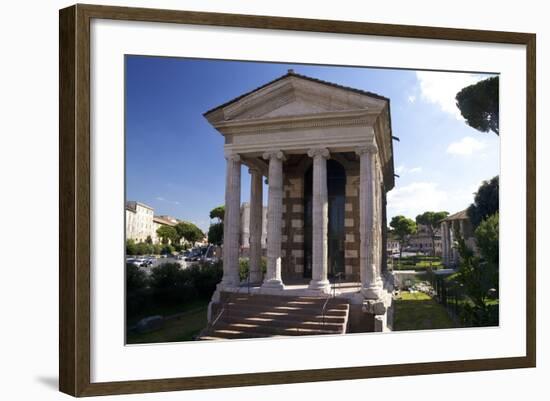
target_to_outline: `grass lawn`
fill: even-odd
[[[193,307],[185,307],[183,313],[176,318],[165,320],[163,327],[156,331],[148,333],[136,333],[128,331],[127,338],[127,343],[131,344],[169,342],[187,341],[192,340],[194,336],[198,334],[207,324],[207,313],[208,301],[198,301],[193,303]],[[181,306],[179,311],[170,309],[169,311],[157,311],[157,314],[165,315],[181,312]]]
[[[182,304],[166,305],[150,302],[136,314],[127,316],[127,327],[130,327],[138,323],[143,318],[156,315],[160,315],[166,317],[172,315],[178,314],[200,308],[208,304],[209,301],[200,299]]]
[[[394,331],[433,329],[453,328],[457,327],[449,317],[445,308],[428,295],[420,292],[412,293],[406,292],[402,292],[399,297],[395,300],[394,321]]]
[[[420,256],[410,256],[406,257],[402,257],[400,261],[398,259],[394,259],[393,264],[393,270],[408,270],[425,271],[431,266],[432,269],[436,270],[443,267],[440,257]]]

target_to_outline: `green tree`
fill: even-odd
[[[195,224],[188,222],[179,222],[175,227],[177,232],[178,240],[183,238],[192,244],[200,239],[204,238],[204,234]]]
[[[161,244],[153,244],[153,249],[152,253],[156,255],[161,254],[163,248]]]
[[[208,233],[208,242],[215,245],[221,245],[223,241],[223,222],[218,222],[210,225]]]
[[[474,203],[468,207],[467,212],[469,218],[474,228],[477,228],[481,222],[483,220],[499,211],[499,176],[495,176],[491,180],[483,182],[476,193],[474,199]]]
[[[449,213],[445,211],[435,212],[431,211],[427,211],[422,214],[416,216],[416,223],[422,225],[426,226],[430,235],[431,240],[432,244],[432,251],[434,257],[435,255],[435,230],[439,225],[441,221],[449,215]]]
[[[174,227],[166,225],[163,225],[157,229],[157,235],[161,238],[161,242],[164,244],[168,244],[171,240],[171,242],[176,242],[178,239],[178,233]]]
[[[486,79],[464,88],[456,95],[456,104],[467,123],[473,128],[482,132],[492,131],[499,136],[499,76]]]
[[[476,244],[481,256],[484,260],[497,266],[498,269],[499,259],[499,213],[495,213],[494,215],[490,216],[481,222],[475,231]]]
[[[417,227],[415,221],[402,215],[398,215],[393,217],[390,223],[390,227],[392,228],[392,234],[396,237],[399,242],[400,246],[400,253],[399,257],[401,260],[402,252],[403,248],[407,241],[410,236],[416,233]]]
[[[135,241],[132,239],[127,239],[126,244],[126,254],[130,256],[135,255],[137,254],[136,245]]]
[[[225,211],[225,206],[223,205],[215,208],[210,211],[210,218],[218,220],[216,222],[210,225],[208,233],[208,242],[217,245],[221,245],[223,242],[224,223],[223,223]]]
[[[167,244],[162,247],[161,252],[163,254],[172,254],[175,250],[175,249],[172,245],[168,244]]]
[[[210,211],[210,219],[217,219],[221,222],[223,222],[224,218],[225,211],[225,207],[226,206],[222,205],[215,208]]]

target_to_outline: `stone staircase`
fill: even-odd
[[[237,294],[233,293],[222,296],[225,301],[214,315],[211,324],[199,335],[198,340],[253,338],[280,336],[317,335],[325,334],[345,334],[348,321],[349,305],[344,299],[331,298],[316,296],[282,296],[258,294]]]

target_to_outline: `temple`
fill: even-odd
[[[386,193],[394,187],[393,151],[389,99],[376,94],[308,77],[290,70],[286,74],[205,113],[205,118],[225,139],[226,176],[223,254],[223,278],[218,285],[209,307],[209,326],[203,338],[234,338],[292,334],[321,334],[327,332],[326,317],[332,309],[345,321],[335,329],[338,333],[392,330],[392,277],[386,266]],[[239,252],[242,165],[247,166],[251,179],[249,229],[249,273],[245,281],[240,277]],[[265,179],[268,185],[267,224],[267,268],[264,274],[261,267],[262,249],[263,184]],[[277,318],[263,319],[271,312],[277,317],[276,310],[284,310],[287,320],[273,325]],[[301,326],[306,320],[310,325]]]

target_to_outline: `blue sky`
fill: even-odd
[[[388,193],[388,218],[400,214],[413,218],[425,210],[446,210],[452,213],[466,208],[473,201],[473,194],[481,182],[499,173],[499,139],[494,133],[482,133],[467,126],[455,105],[454,97],[461,88],[489,76],[478,74],[284,64],[135,56],[126,56],[126,195],[128,200],[137,200],[152,206],[157,214],[166,214],[195,223],[205,231],[209,225],[209,210],[224,203],[225,160],[223,154],[223,138],[201,115],[206,111],[282,75],[291,67],[297,73],[376,93],[390,98],[393,135],[400,138],[400,142],[394,142],[394,163],[397,177],[395,188]],[[242,201],[248,201],[250,180],[247,170],[242,168]],[[267,187],[264,191],[265,203],[267,198]]]

